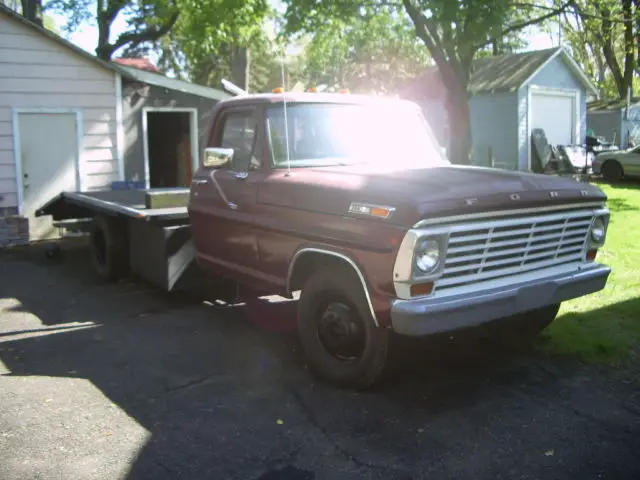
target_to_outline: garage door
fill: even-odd
[[[566,145],[575,143],[574,129],[576,118],[574,107],[575,98],[570,96],[537,93],[533,93],[531,101],[532,117],[532,129],[539,128],[544,129],[547,139],[550,144],[555,144]]]

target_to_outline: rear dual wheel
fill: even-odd
[[[129,264],[126,225],[121,219],[113,217],[103,216],[96,216],[93,220],[90,233],[90,252],[91,260],[94,270],[101,279],[111,281],[117,280],[127,274]]]
[[[386,329],[376,327],[363,291],[363,285],[348,268],[334,267],[325,267],[313,274],[304,285],[298,306],[298,333],[310,368],[321,377],[340,386],[358,389],[363,389],[371,386],[381,377],[386,363],[388,350],[388,333]]]

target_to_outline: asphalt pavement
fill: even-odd
[[[370,479],[640,479],[640,367],[617,370],[543,357],[533,351],[514,351],[502,346],[480,344],[454,337],[397,345],[395,366],[385,383],[366,393],[352,393],[321,383],[306,369],[292,330],[294,303],[255,302],[249,307],[196,302],[193,298],[166,294],[133,279],[108,285],[93,277],[85,250],[66,247],[59,258],[47,259],[38,247],[0,252],[0,478],[4,480],[47,479],[214,479],[271,480]]]

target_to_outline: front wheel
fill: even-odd
[[[381,377],[387,359],[388,345],[388,331],[375,326],[361,284],[354,274],[346,268],[336,267],[326,267],[313,274],[304,285],[298,306],[298,316],[297,320],[299,337],[310,368],[321,377],[340,386],[358,389],[363,389],[371,386]]]
[[[603,165],[602,172],[603,176],[607,181],[612,182],[617,182],[621,180],[623,176],[623,171],[621,166],[618,162],[609,160]]]

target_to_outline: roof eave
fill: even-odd
[[[4,5],[0,4],[0,14],[3,14],[27,27],[35,30],[50,40],[55,42],[71,50],[75,53],[83,57],[87,60],[96,64],[108,70],[124,76],[129,76],[129,74],[118,66],[107,61],[103,60],[79,47],[55,33],[48,30],[27,19],[21,15]]]
[[[518,88],[521,88],[529,84],[535,77],[539,73],[556,58],[561,55],[568,62],[568,66],[579,79],[587,92],[593,95],[597,98],[599,98],[599,92],[585,74],[582,69],[568,52],[564,46],[559,46],[557,50],[530,75]]]

